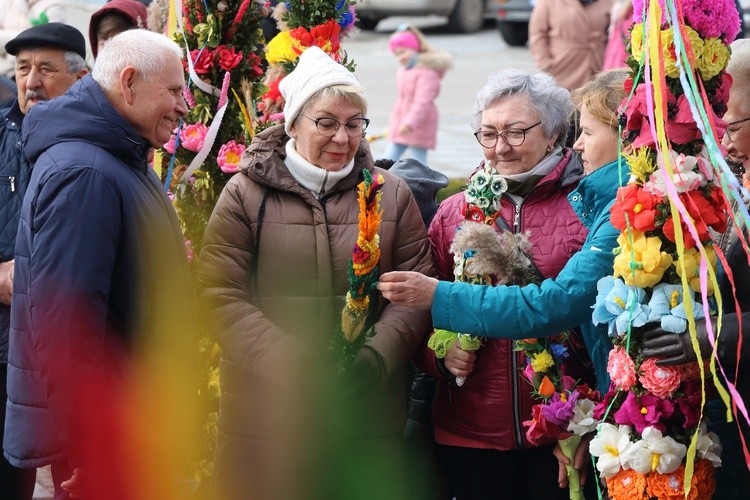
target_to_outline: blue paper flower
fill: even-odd
[[[636,328],[642,326],[647,322],[649,315],[649,306],[645,304],[646,294],[643,289],[626,285],[621,279],[607,276],[598,280],[596,302],[593,307],[592,322],[596,325],[604,323],[608,325],[608,333],[610,337],[625,334],[628,330],[629,324]]]
[[[649,305],[650,310],[648,322],[660,322],[662,329],[673,333],[682,333],[687,330],[688,324],[682,285],[675,285],[663,283],[654,287]],[[699,320],[704,317],[702,306],[699,302],[696,302],[692,296],[686,297],[692,302],[694,317]]]

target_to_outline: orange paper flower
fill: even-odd
[[[553,396],[555,392],[555,386],[553,382],[546,376],[544,376],[541,381],[539,387],[538,391],[541,396],[548,398]]]
[[[649,498],[645,493],[647,485],[646,477],[638,473],[631,469],[623,469],[615,475],[606,479],[608,496],[613,500],[645,500]]]

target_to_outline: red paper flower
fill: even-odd
[[[214,66],[214,54],[210,49],[206,48],[202,50],[194,50],[190,52],[190,56],[193,61],[193,65],[196,73],[200,75],[209,73]],[[187,72],[187,65],[186,70]]]
[[[254,78],[259,77],[263,75],[263,69],[261,65],[262,59],[255,53],[250,53],[247,57],[247,62],[250,68],[250,78]]]
[[[223,45],[216,48],[216,51],[218,58],[219,67],[225,71],[231,71],[237,67],[243,58],[242,52],[236,52],[234,48]]]
[[[532,420],[523,422],[523,426],[528,426],[526,436],[530,443],[537,444],[543,441],[545,442],[549,440],[556,439],[562,432],[560,427],[549,422],[545,419],[542,413],[542,409],[543,405],[537,404],[532,407]]]
[[[646,232],[656,229],[655,219],[659,212],[656,207],[662,200],[646,191],[636,184],[629,184],[619,188],[614,203],[610,209],[610,221],[615,228],[621,230],[625,230],[627,226],[626,217],[631,227],[642,232]]]

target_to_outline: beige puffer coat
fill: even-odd
[[[403,433],[407,400],[406,363],[416,350],[431,324],[428,312],[393,305],[380,298],[374,336],[367,343],[383,358],[386,377],[374,389],[343,398],[325,369],[321,372],[315,369],[331,363],[325,354],[332,334],[338,324],[347,287],[347,267],[358,232],[357,186],[363,167],[383,175],[380,271],[412,270],[434,275],[429,243],[419,210],[404,180],[375,167],[365,141],[356,153],[354,170],[320,200],[297,183],[284,164],[286,135],[281,127],[272,127],[257,136],[242,159],[241,170],[225,187],[208,224],[201,259],[199,279],[212,328],[221,347],[221,404],[219,446],[216,458],[216,482],[225,498],[368,498],[367,487],[377,491],[381,483],[394,482],[391,472],[401,476],[406,470],[398,451]],[[349,467],[351,473],[359,475],[357,491],[344,493],[338,488]],[[304,477],[314,476],[317,486],[311,487]],[[351,456],[336,455],[343,447]]]

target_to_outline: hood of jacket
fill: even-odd
[[[145,158],[150,145],[144,138],[140,137],[130,123],[120,116],[111,104],[100,87],[90,75],[86,75],[72,86],[64,95],[48,101],[42,102],[31,108],[24,121],[22,136],[24,153],[31,163],[35,163],[38,157],[52,146],[64,142],[84,141],[102,148],[135,168],[145,168]]]
[[[239,166],[239,171],[260,184],[274,190],[298,192],[304,196],[313,196],[310,192],[299,184],[283,163],[286,156],[285,146],[289,138],[284,129],[284,125],[275,125],[263,131],[255,137],[245,152]],[[354,168],[349,175],[337,183],[328,194],[353,188],[360,181],[361,171],[365,168],[372,171],[373,165],[372,155],[364,138],[360,144],[354,158]]]
[[[441,73],[442,73],[453,68],[454,60],[453,55],[444,51],[429,51],[420,53],[417,60],[417,67],[425,67],[433,69]]]

